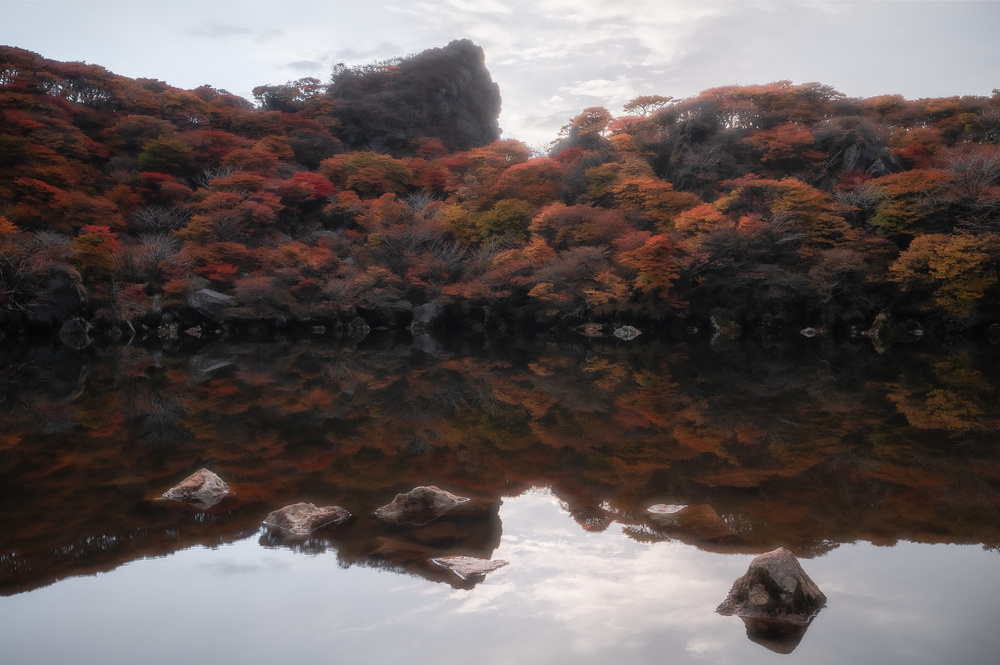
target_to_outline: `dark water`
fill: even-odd
[[[9,350],[0,357],[0,634],[4,663],[165,663],[185,660],[257,663],[279,659],[352,662],[606,663],[623,657],[633,662],[993,663],[1000,641],[995,625],[1000,603],[1000,356],[996,349],[896,347],[880,354],[866,344],[832,345],[818,339],[709,346],[581,340],[487,347],[467,342],[404,344],[374,337],[358,345],[306,341],[260,344],[222,344],[170,354],[134,347],[76,352],[54,347]],[[781,546],[791,549],[829,600],[798,643],[762,644],[749,639],[742,621],[713,611],[755,554]],[[435,485],[495,507],[489,518],[408,532],[390,531],[369,516],[376,508],[417,485]],[[359,517],[338,532],[290,545],[259,526],[269,511],[300,501],[343,506]],[[234,489],[231,495],[207,510],[157,499],[166,489],[200,467],[212,468]],[[510,562],[477,584],[458,584],[417,563],[425,556],[461,554]],[[645,508],[654,504],[684,506],[683,518],[668,526],[651,520]]]

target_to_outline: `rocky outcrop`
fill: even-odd
[[[390,503],[377,509],[373,514],[377,519],[399,525],[423,526],[437,519],[455,508],[471,501],[467,498],[455,495],[434,486],[420,486],[404,494],[397,494],[394,500]]]
[[[836,156],[840,158],[839,170],[848,171],[862,171],[876,178],[905,170],[894,157],[888,147],[861,140],[846,146],[841,154]]]
[[[230,308],[235,307],[238,303],[237,298],[208,289],[201,289],[188,297],[188,305],[200,314],[211,320],[218,321],[223,321],[225,312]]]
[[[163,498],[194,505],[198,507],[206,508],[216,505],[230,492],[229,486],[217,475],[208,469],[202,468],[189,476],[163,494]]]
[[[35,324],[51,325],[68,320],[86,310],[88,304],[81,277],[76,270],[68,266],[52,266],[39,275],[34,297],[27,306],[29,321]]]
[[[805,625],[826,604],[826,597],[804,571],[795,556],[783,547],[757,556],[751,563],[746,574],[736,581],[725,600],[716,610],[722,615],[736,615],[747,618],[776,619]]]
[[[318,507],[311,503],[302,502],[283,507],[268,514],[263,523],[273,534],[285,539],[297,539],[306,538],[320,531],[333,528],[346,522],[351,518],[351,514],[346,510],[338,506]]]
[[[500,91],[485,65],[485,55],[482,48],[467,40],[456,40],[441,48],[430,49],[387,66],[335,69],[329,94],[336,102],[333,112],[342,125],[337,129],[340,139],[352,149],[366,149],[376,145],[398,156],[411,153],[414,139],[429,138],[437,139],[450,151],[462,151],[492,143],[500,137],[498,119],[501,108]]]

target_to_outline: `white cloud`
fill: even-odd
[[[611,530],[601,534],[584,533],[564,511],[558,500],[550,492],[537,490],[521,497],[506,500],[500,514],[504,521],[504,540],[493,557],[510,561],[472,594],[454,594],[451,599],[456,612],[523,610],[557,624],[571,637],[573,650],[581,653],[612,652],[627,647],[648,634],[668,633],[692,654],[720,648],[732,631],[714,610],[731,585],[734,560],[706,554],[679,543],[638,544]]]
[[[635,96],[637,84],[642,80],[621,76],[614,80],[602,79],[596,79],[582,82],[572,86],[561,87],[560,91],[573,95],[595,97],[610,100],[627,100]]]

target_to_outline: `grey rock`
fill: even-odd
[[[427,354],[434,355],[441,353],[443,348],[439,341],[429,334],[418,334],[413,336],[413,343],[414,347]]]
[[[347,334],[356,341],[361,341],[371,332],[371,328],[365,319],[364,319],[359,316],[352,320],[347,326]]]
[[[273,533],[285,539],[297,539],[306,538],[318,531],[339,526],[351,518],[351,514],[343,508],[336,506],[318,507],[311,503],[302,502],[286,506],[269,514],[262,523]]]
[[[757,556],[751,563],[746,574],[734,583],[727,597],[716,610],[722,615],[737,615],[745,618],[778,619],[789,622],[807,624],[826,603],[826,596],[804,571],[795,556],[784,547]]]
[[[205,347],[189,359],[188,364],[192,369],[206,374],[223,368],[237,364],[237,357],[229,353],[226,347],[221,345],[216,344]]]
[[[615,329],[614,336],[625,341],[631,341],[641,335],[641,331],[629,325],[625,325]]]
[[[163,494],[163,498],[191,504],[205,508],[213,506],[220,502],[230,491],[229,486],[217,475],[208,469],[202,468],[189,476]]]
[[[207,318],[217,321],[222,320],[224,312],[232,307],[235,307],[238,303],[237,298],[208,289],[202,289],[192,294],[188,299],[188,305],[193,309]]]
[[[413,311],[413,318],[410,327],[414,334],[422,334],[431,330],[440,320],[444,311],[443,307],[440,303],[432,302],[415,307]]]
[[[374,516],[383,521],[403,525],[422,526],[440,517],[457,506],[466,503],[470,499],[449,493],[434,486],[420,486],[404,494],[398,494],[391,503],[381,507],[375,511]]]

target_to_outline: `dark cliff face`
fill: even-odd
[[[449,151],[465,150],[489,144],[500,137],[498,119],[501,107],[500,87],[493,81],[486,66],[483,49],[468,40],[456,40],[441,48],[431,49],[396,63],[344,70],[336,74],[329,94],[336,104],[334,113],[341,123],[341,138],[349,148],[381,148],[398,155],[410,152],[412,139],[425,138],[439,139]]]

